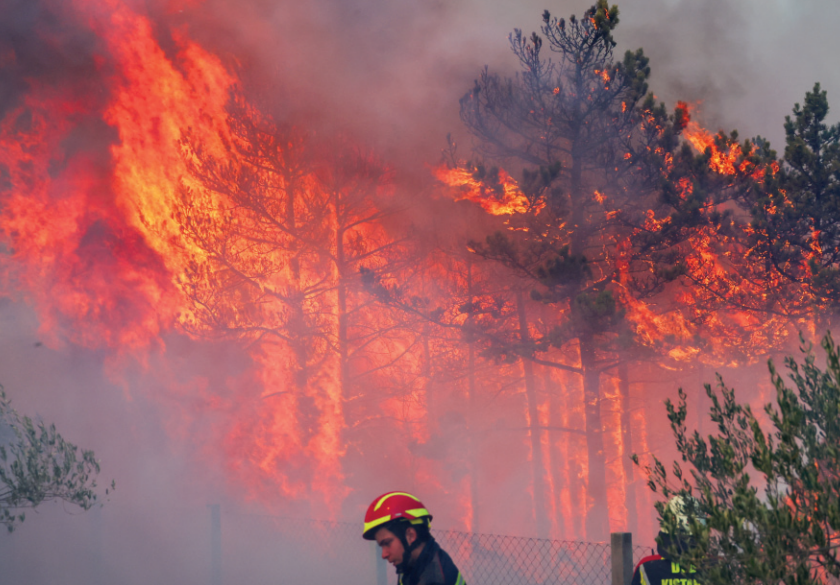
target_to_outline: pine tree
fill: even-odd
[[[25,508],[36,508],[46,501],[61,501],[77,506],[83,510],[90,510],[98,500],[96,476],[100,473],[100,465],[92,450],[81,450],[75,445],[65,440],[55,427],[19,414],[12,408],[4,391],[0,388],[0,524],[5,525],[9,532],[25,520]],[[105,492],[106,496],[116,487],[113,480]]]
[[[825,122],[829,111],[827,94],[818,83],[805,96],[804,105],[796,104],[791,115],[785,121],[786,146],[783,158],[777,162],[774,152],[766,146],[756,151],[769,171],[764,180],[746,192],[746,200],[752,214],[750,240],[756,257],[765,263],[766,269],[780,276],[790,292],[784,301],[791,314],[809,314],[820,318],[828,316],[840,306],[840,124],[829,125]]]
[[[252,386],[242,400],[251,417],[249,436],[267,435],[276,448],[272,453],[275,465],[293,474],[287,479],[303,486],[311,473],[324,472],[323,497],[334,497],[325,481],[343,482],[342,458],[348,443],[358,444],[347,430],[370,415],[360,411],[360,395],[375,401],[368,393],[380,378],[402,374],[401,361],[408,352],[391,351],[408,334],[363,291],[359,267],[388,265],[404,257],[398,240],[383,227],[383,219],[392,214],[388,171],[376,158],[336,136],[323,145],[313,134],[258,111],[237,93],[229,103],[224,152],[215,151],[193,132],[185,131],[180,146],[189,171],[183,180],[174,214],[181,229],[178,244],[188,257],[177,281],[189,304],[181,323],[194,336],[230,338],[245,343],[262,370],[265,386]],[[242,458],[261,475],[264,462],[255,466],[252,452]]]
[[[840,574],[840,448],[840,352],[828,333],[822,343],[826,360],[825,370],[820,368],[810,346],[803,343],[804,361],[800,364],[792,358],[785,359],[791,384],[769,362],[770,376],[776,391],[776,402],[765,406],[767,424],[761,422],[748,405],[737,402],[734,390],[725,386],[720,377],[718,392],[706,384],[706,392],[711,400],[710,416],[717,430],[707,437],[688,431],[686,394],[680,389],[678,405],[666,402],[667,411],[680,457],[669,474],[664,464],[654,457],[652,465],[646,466],[650,488],[667,499],[677,495],[690,504],[683,519],[663,502],[656,504],[663,532],[683,535],[668,553],[682,565],[696,567],[700,583],[712,585],[729,583],[811,585],[833,582]]]
[[[529,202],[523,212],[511,216],[506,228],[470,246],[477,256],[505,265],[514,276],[511,286],[528,291],[530,301],[517,296],[520,318],[506,342],[499,343],[499,335],[486,343],[489,351],[521,357],[526,362],[548,363],[537,358],[538,352],[578,344],[581,365],[571,364],[583,375],[589,467],[586,537],[595,540],[604,539],[608,531],[604,450],[600,412],[600,378],[602,371],[619,365],[619,352],[633,346],[633,331],[625,316],[624,297],[656,294],[673,277],[659,268],[672,260],[664,250],[685,235],[677,230],[665,235],[654,219],[685,205],[677,195],[670,206],[664,189],[677,157],[695,160],[689,151],[678,152],[678,137],[688,118],[682,106],[670,114],[647,93],[648,60],[641,50],[626,53],[622,61],[615,62],[613,32],[618,22],[618,9],[601,0],[580,18],[556,19],[546,10],[541,31],[526,38],[519,29],[510,36],[511,49],[522,67],[518,75],[507,79],[484,69],[472,90],[461,99],[461,118],[478,141],[476,160],[465,164],[475,180],[486,186],[486,198],[498,197],[504,192],[502,168],[521,173],[520,189]],[[556,307],[557,326],[537,339],[531,336],[524,304],[533,301]],[[546,47],[557,55],[557,62],[545,55]]]

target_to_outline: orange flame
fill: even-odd
[[[503,170],[499,170],[499,184],[502,190],[500,194],[495,193],[483,183],[475,178],[470,170],[463,168],[448,168],[445,164],[434,169],[434,174],[438,180],[446,185],[455,189],[455,193],[453,197],[455,201],[467,200],[477,203],[487,212],[493,215],[509,215],[530,211],[539,211],[545,206],[544,202],[532,203],[519,188],[518,184]]]
[[[716,143],[715,136],[705,129],[692,117],[683,132],[683,136],[698,152],[703,153],[708,149],[711,154],[709,168],[722,175],[734,175],[736,171],[745,172],[750,168],[750,163],[746,160],[742,160],[736,169],[736,164],[742,156],[741,148],[736,144],[723,152]],[[755,180],[761,180],[764,173],[764,168],[760,166],[750,172]],[[694,109],[690,105],[680,102],[687,111]],[[774,173],[778,171],[778,164],[774,162],[771,169]]]

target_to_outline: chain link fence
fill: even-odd
[[[232,533],[261,535],[255,543],[224,543],[224,583],[288,583],[292,585],[325,585],[333,581],[345,585],[393,585],[397,582],[394,569],[382,560],[376,544],[361,539],[359,524],[265,516],[225,514],[223,518],[223,535],[226,524]],[[436,530],[432,530],[434,537],[453,559],[469,585],[608,585],[611,581],[611,552],[609,543],[590,543]],[[633,546],[634,563],[651,552],[649,547]],[[274,567],[265,574],[263,580],[255,567]]]
[[[611,579],[611,552],[609,543],[593,543],[443,531],[436,531],[435,536],[443,548],[449,552],[469,583],[487,585],[608,585]],[[643,557],[647,551],[644,547],[634,547],[640,550],[633,556]]]

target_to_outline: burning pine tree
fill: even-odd
[[[618,23],[618,9],[600,1],[580,18],[557,19],[544,12],[542,34],[526,38],[519,29],[510,36],[511,46],[523,69],[513,78],[502,78],[485,68],[473,89],[461,101],[461,117],[478,139],[481,162],[458,163],[453,156],[437,176],[479,203],[491,213],[511,215],[501,230],[470,247],[478,257],[502,264],[509,270],[508,285],[516,290],[517,319],[509,322],[507,337],[487,336],[485,346],[491,354],[521,357],[529,403],[535,405],[533,364],[577,372],[583,380],[588,456],[587,538],[600,539],[608,533],[607,496],[601,399],[601,375],[616,369],[626,377],[625,361],[674,349],[693,336],[687,319],[677,311],[656,315],[651,300],[674,300],[664,285],[682,275],[677,260],[686,255],[686,245],[700,228],[717,219],[704,191],[692,188],[706,168],[678,138],[688,123],[687,107],[680,105],[670,114],[647,92],[648,60],[641,50],[626,53],[620,63],[613,60],[613,32]],[[537,423],[532,417],[532,447],[535,483],[535,517],[545,507]],[[534,301],[553,307],[548,323],[529,320],[526,293]],[[518,187],[497,165],[522,172]],[[561,357],[571,347],[576,347],[576,358]],[[558,56],[556,62],[544,54],[544,45]],[[628,509],[635,505],[632,493],[627,494]],[[692,216],[685,212],[691,206],[699,210]]]

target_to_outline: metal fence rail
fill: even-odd
[[[265,550],[257,550],[252,546],[239,550],[225,543],[225,583],[260,581],[231,579],[235,575],[241,577],[248,572],[247,568],[269,561],[277,567],[276,571],[290,578],[281,580],[300,585],[322,585],[327,582],[340,582],[346,585],[393,585],[396,581],[395,571],[382,560],[374,544],[362,540],[359,524],[268,516],[248,516],[231,514],[225,516],[223,524],[227,524],[238,534],[246,527],[252,534],[262,534],[261,543]],[[611,551],[609,543],[590,543],[438,530],[432,530],[434,537],[452,557],[469,585],[607,585],[611,583]],[[633,546],[634,563],[651,552],[647,547]]]

